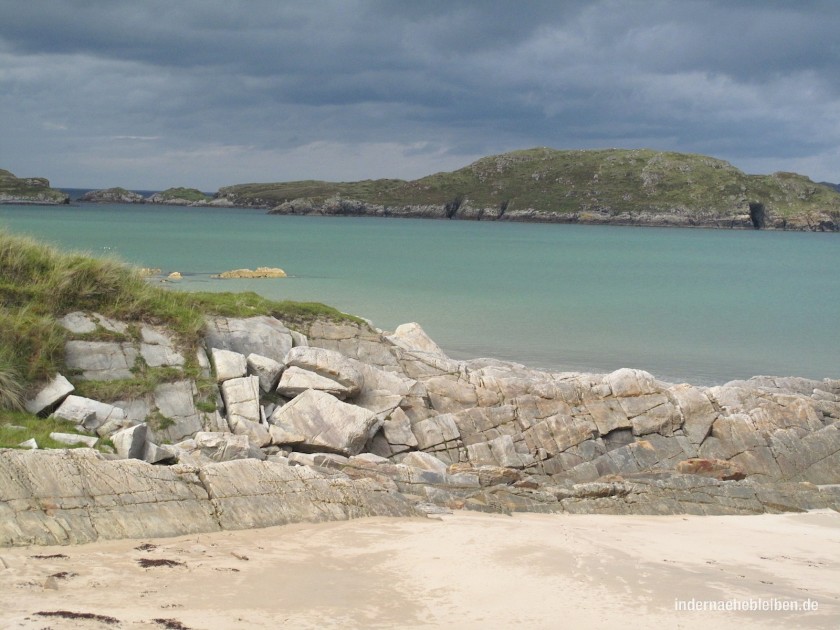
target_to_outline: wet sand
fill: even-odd
[[[149,540],[110,541],[78,546],[0,549],[0,628],[166,628],[200,630],[239,628],[632,628],[840,628],[840,513],[822,512],[744,517],[553,515],[522,514],[513,517],[460,512],[437,519],[369,519]],[[675,611],[676,600],[752,600],[783,603],[817,601],[817,611]],[[101,618],[68,618],[48,614],[62,611]]]

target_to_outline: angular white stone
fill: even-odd
[[[30,413],[36,415],[45,410],[52,408],[66,398],[75,388],[67,379],[60,374],[57,374],[54,379],[37,394],[35,398],[25,403],[25,409]]]
[[[113,405],[82,397],[69,395],[52,415],[53,417],[81,424],[89,431],[93,431],[110,421],[119,421],[127,418],[124,410]]]
[[[216,382],[220,383],[231,379],[244,377],[247,373],[247,364],[245,356],[237,352],[215,348],[211,348],[212,359],[216,372]]]
[[[147,431],[147,425],[142,424],[124,429],[112,435],[111,439],[119,456],[125,459],[143,459],[145,452],[145,447]]]
[[[259,378],[260,388],[266,393],[274,391],[277,387],[281,374],[285,366],[281,363],[270,358],[255,353],[251,353],[246,357],[248,371]]]
[[[240,418],[257,424],[261,420],[259,398],[259,379],[255,376],[248,376],[226,380],[221,385],[222,396],[225,404],[227,421],[233,430],[235,424]]]

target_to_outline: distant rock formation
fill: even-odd
[[[223,279],[244,278],[252,279],[259,278],[283,278],[288,276],[282,268],[259,267],[255,270],[247,269],[239,269],[222,272],[221,274],[213,275],[210,277]]]
[[[146,199],[143,195],[118,187],[105,189],[90,191],[80,197],[78,201],[94,203],[139,204],[146,203]]]
[[[837,190],[794,173],[779,172],[768,175],[748,175],[727,162],[707,156],[648,150],[625,150],[619,149],[559,151],[547,148],[537,148],[486,157],[456,171],[439,173],[411,181],[388,179],[338,183],[318,181],[248,184],[223,187],[216,197],[237,206],[268,208],[272,214],[306,214],[348,216],[367,216],[657,226],[826,231],[840,231],[840,195]],[[763,208],[758,222],[752,208]]]
[[[28,178],[19,178],[7,170],[0,169],[0,204],[24,204],[55,205],[68,204],[70,200],[69,195],[58,190],[50,188],[49,180],[40,177]]]
[[[169,189],[153,194],[147,199],[147,203],[168,205],[197,206],[208,205],[211,200],[211,197],[194,188],[188,188],[178,187]]]

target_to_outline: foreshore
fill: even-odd
[[[631,516],[518,514],[510,516],[458,512],[433,519],[369,518],[337,523],[307,524],[160,539],[106,541],[70,547],[31,547],[2,550],[0,568],[0,619],[4,628],[98,628],[103,627],[219,629],[236,628],[433,628],[442,627],[617,628],[637,627],[688,628],[836,628],[840,616],[839,513],[821,511],[799,514],[748,516]],[[700,606],[750,607],[770,608],[750,611],[695,610]],[[54,616],[60,612],[113,618],[118,622]],[[797,606],[811,610],[772,610]]]

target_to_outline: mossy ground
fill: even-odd
[[[33,240],[0,232],[0,410],[19,410],[23,399],[33,393],[35,387],[64,367],[64,345],[70,336],[55,320],[72,311],[96,312],[123,321],[161,325],[172,331],[187,361],[183,371],[167,368],[149,368],[138,364],[135,379],[107,382],[77,381],[77,394],[105,401],[149,394],[158,384],[188,377],[195,379],[201,393],[200,400],[208,410],[215,400],[201,378],[194,351],[199,341],[206,316],[213,314],[234,317],[272,315],[292,326],[302,326],[317,319],[362,321],[322,304],[267,300],[253,293],[189,293],[175,291],[150,284],[136,269],[112,259],[96,259],[80,253],[66,253]],[[135,326],[124,335],[102,329],[73,338],[116,341],[140,336]],[[25,439],[10,435],[0,439],[0,447],[16,445]],[[28,414],[5,411],[20,414],[15,423]]]

